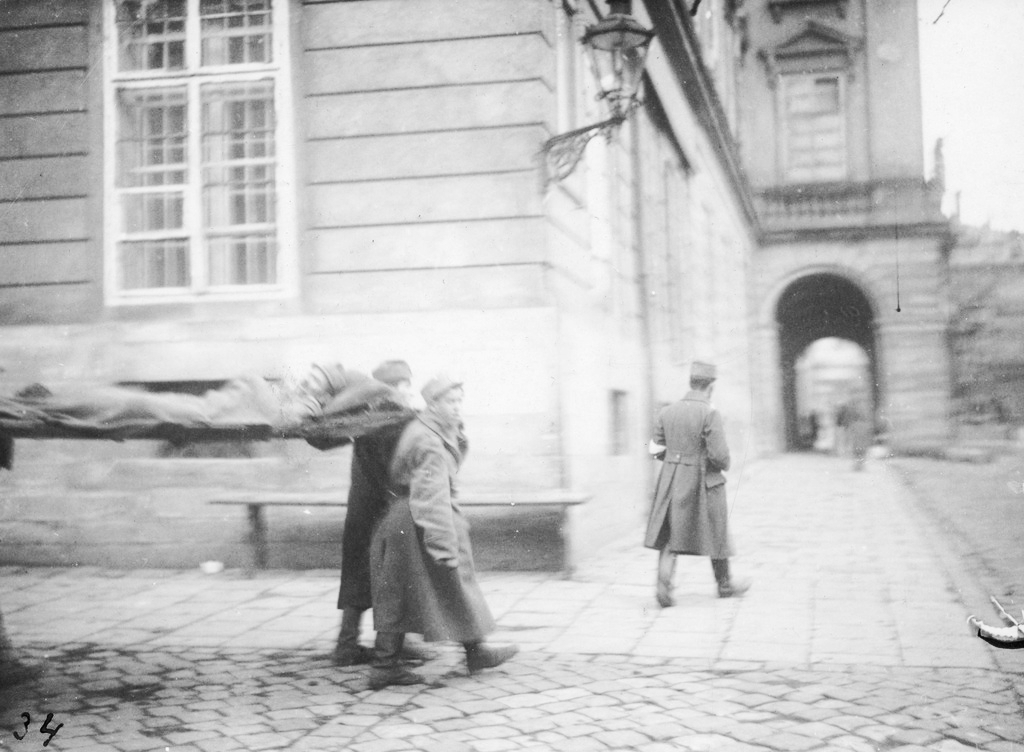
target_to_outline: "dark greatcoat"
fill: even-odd
[[[370,546],[373,532],[387,508],[390,465],[399,439],[408,421],[385,427],[355,440],[353,447],[347,509],[342,537],[342,562],[338,604],[339,610],[348,607],[366,610],[372,607],[370,572]]]
[[[425,641],[481,642],[496,626],[476,579],[467,521],[455,498],[455,478],[467,447],[460,431],[444,428],[429,410],[410,422],[401,435],[391,466],[391,490],[393,497],[374,534],[371,549],[371,573],[374,627],[378,632],[423,634]]]
[[[728,530],[724,472],[730,467],[730,456],[720,415],[699,392],[691,391],[681,400],[663,409],[658,417],[653,440],[666,448],[645,535],[645,546],[678,554],[705,555],[717,559],[730,557],[733,552]]]

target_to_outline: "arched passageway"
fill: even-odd
[[[857,344],[866,356],[868,398],[873,406],[878,404],[877,383],[878,385],[874,315],[870,301],[857,285],[840,276],[831,274],[812,274],[793,282],[780,297],[776,310],[778,330],[786,447],[791,450],[800,448],[802,444],[801,418],[798,391],[797,362],[813,343],[830,338],[836,338]]]
[[[799,447],[806,450],[841,451],[842,437],[838,429],[841,408],[855,396],[866,410],[870,409],[871,383],[870,358],[860,346],[849,340],[831,337],[817,340],[805,349],[796,359],[796,411],[799,421]]]

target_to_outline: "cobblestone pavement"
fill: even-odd
[[[363,668],[336,669],[327,658],[337,631],[336,573],[270,571],[250,578],[241,572],[0,568],[0,601],[13,642],[46,669],[41,679],[0,693],[0,748],[34,750],[49,738],[38,729],[50,712],[49,728],[63,724],[49,746],[59,750],[310,750],[496,752],[507,750],[915,750],[1024,752],[1024,651],[996,650],[967,631],[969,612],[997,624],[986,597],[885,464],[854,474],[843,460],[810,456],[787,456],[757,463],[730,486],[733,527],[741,553],[733,568],[755,579],[746,598],[718,600],[706,559],[680,559],[675,608],[660,610],[653,599],[654,553],[639,547],[639,529],[583,565],[573,581],[539,573],[484,573],[481,579],[502,631],[494,639],[516,641],[524,650],[510,664],[469,677],[455,648],[446,645],[424,670],[431,684],[370,692]]]
[[[951,548],[962,556],[970,555],[973,573],[1009,611],[1019,614],[1024,604],[1024,548],[1021,544],[1021,533],[1024,529],[1024,445],[1008,447],[1005,454],[997,455],[988,462],[959,462],[922,458],[902,458],[889,462],[920,499],[922,508],[950,538]],[[984,506],[984,514],[978,514],[979,504]]]

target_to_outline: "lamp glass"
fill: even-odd
[[[628,108],[640,85],[648,47],[654,35],[628,15],[612,14],[587,29],[582,40],[585,45],[602,92],[601,97],[607,100],[615,116],[623,115]]]

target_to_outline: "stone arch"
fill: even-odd
[[[862,285],[851,280],[849,275],[830,270],[806,271],[790,280],[775,298],[773,308],[773,319],[778,332],[779,367],[781,376],[783,419],[786,447],[791,449],[798,446],[799,432],[796,398],[796,361],[813,342],[831,337],[852,341],[867,354],[872,401],[879,405],[878,350],[876,339],[876,313],[870,297]]]

